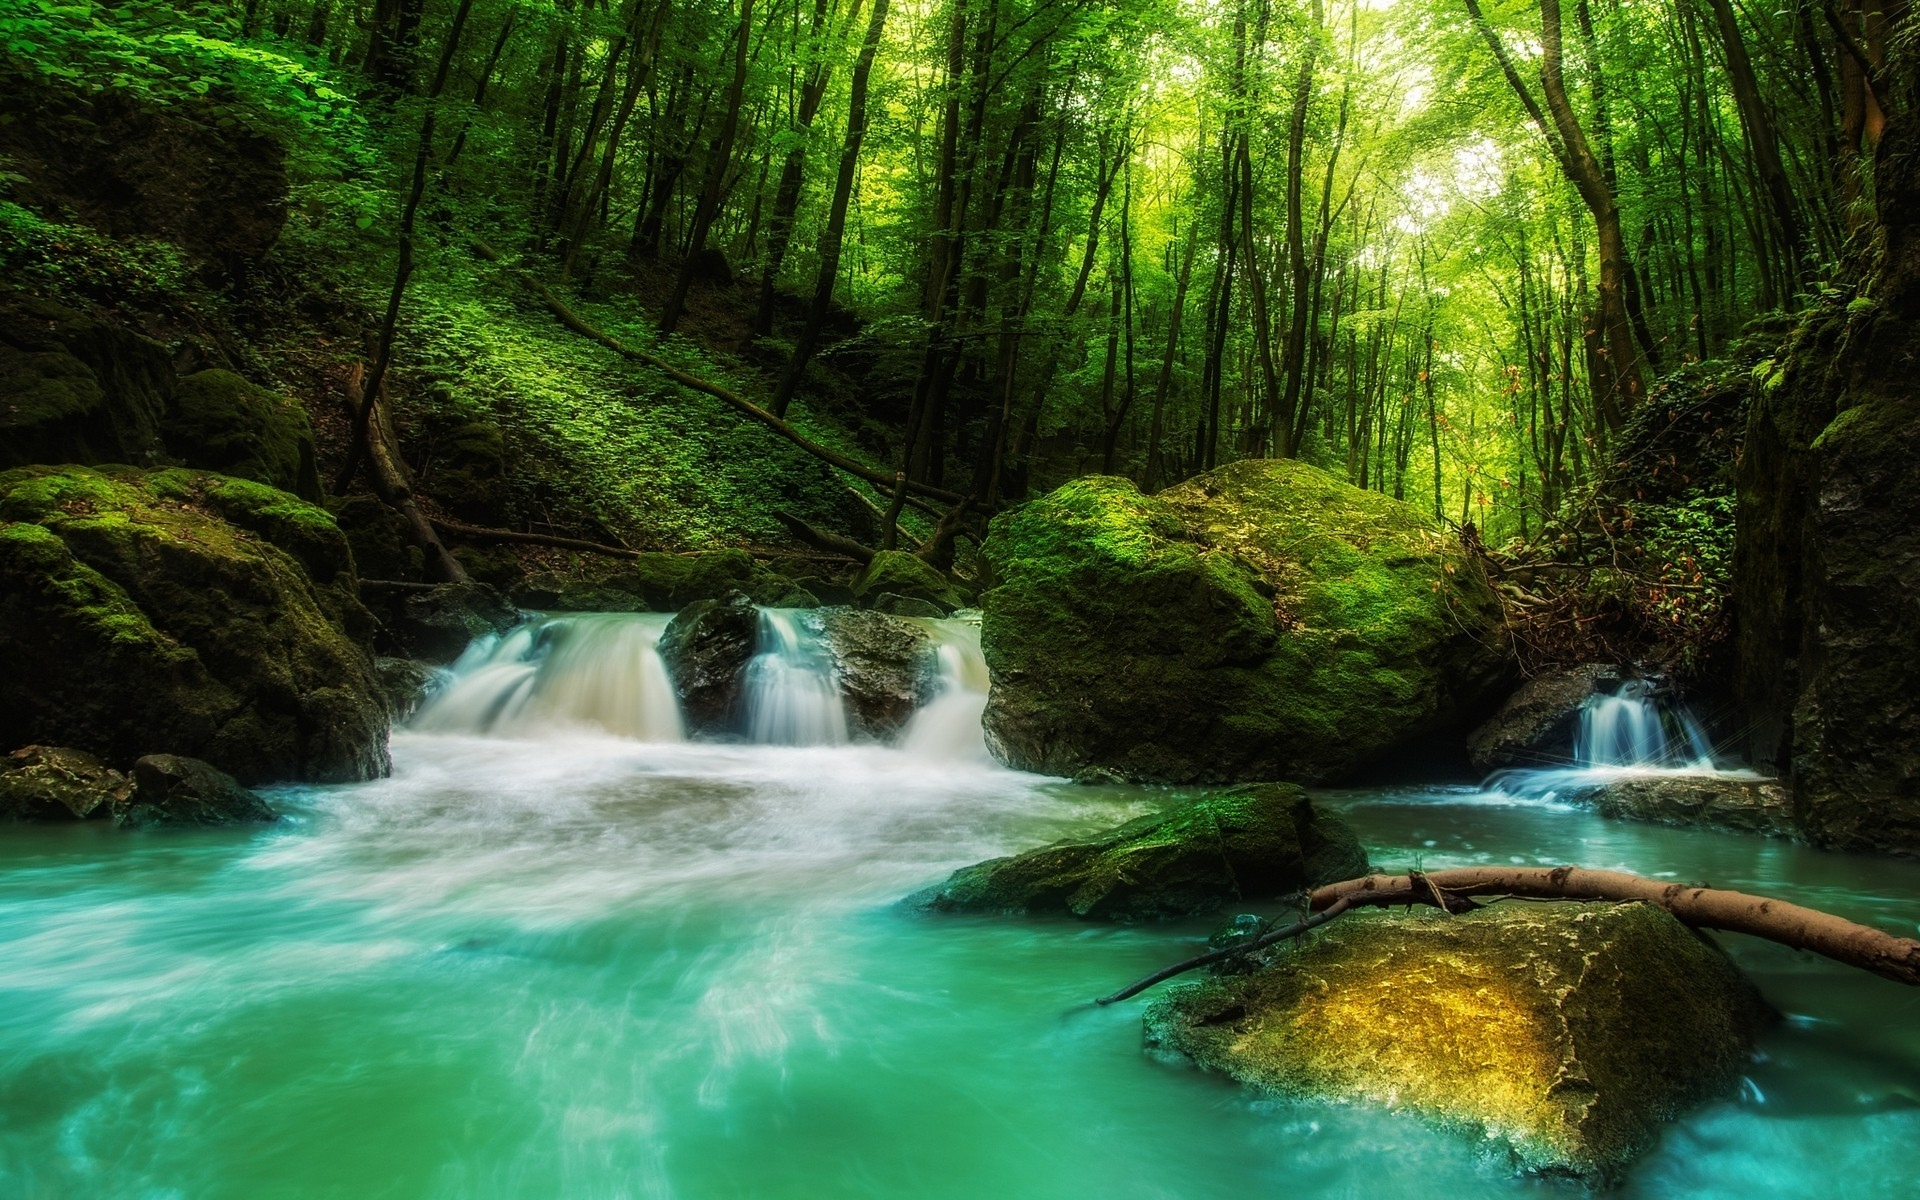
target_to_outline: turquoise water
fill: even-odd
[[[395,738],[396,776],[373,784],[274,793],[290,819],[269,830],[127,833],[92,826],[0,828],[0,1197],[302,1197],[1444,1197],[1577,1195],[1566,1183],[1517,1178],[1483,1149],[1400,1116],[1363,1108],[1275,1102],[1140,1050],[1139,1002],[1100,1010],[1090,999],[1192,950],[1213,921],[1129,929],[1055,921],[921,917],[896,902],[956,866],[1145,811],[1165,794],[1089,788],[884,749],[651,745],[585,736],[519,741],[411,734]],[[1757,942],[1727,942],[1790,1020],[1768,1038],[1743,1093],[1679,1123],[1623,1190],[1634,1197],[1911,1196],[1920,1190],[1920,993]],[[1468,789],[1329,792],[1385,865],[1579,861],[1769,892],[1911,933],[1920,917],[1920,865],[1819,853],[1760,839],[1614,823],[1544,804],[1492,803]]]

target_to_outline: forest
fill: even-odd
[[[1920,55],[1905,0],[0,0],[0,962],[0,1192],[36,1197],[1352,1195],[1903,1196],[1920,1183],[1920,462]]]

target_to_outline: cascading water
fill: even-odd
[[[749,739],[758,744],[798,746],[841,745],[849,740],[848,724],[832,661],[816,632],[806,626],[798,613],[790,610],[762,609],[759,628],[760,650],[746,667],[744,698]]]
[[[917,712],[899,740],[902,749],[916,757],[930,760],[989,761],[981,720],[988,697],[989,677],[980,646],[980,631],[977,619],[925,620],[936,640],[938,683],[934,697]]]
[[[1661,705],[1647,682],[1634,679],[1613,695],[1590,697],[1580,710],[1575,745],[1575,763],[1583,767],[1608,767],[1715,770],[1711,745],[1703,730],[1683,705]]]
[[[669,616],[649,614],[571,614],[539,617],[501,635],[476,640],[452,669],[450,681],[424,705],[411,724],[419,731],[504,736],[530,736],[556,728],[587,727],[646,742],[679,742],[686,736],[678,700],[656,647]]]

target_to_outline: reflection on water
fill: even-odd
[[[1140,1053],[1138,1004],[1096,1010],[1089,999],[1191,950],[1212,922],[1117,929],[1060,921],[920,917],[895,901],[960,864],[1138,815],[1167,793],[1070,787],[959,757],[938,761],[883,747],[709,746],[624,740],[577,729],[539,741],[417,734],[396,737],[394,779],[277,794],[294,819],[270,830],[129,834],[89,827],[0,829],[0,1196],[40,1197],[1064,1197],[1384,1197],[1576,1195],[1556,1181],[1518,1180],[1463,1140],[1372,1109],[1274,1101]],[[1791,1021],[1769,1037],[1746,1093],[1683,1121],[1624,1191],[1628,1196],[1910,1196],[1920,1118],[1920,994],[1777,946],[1726,939]],[[1331,792],[1385,866],[1577,861],[1775,893],[1906,931],[1920,912],[1920,868],[1888,860],[1827,856],[1782,842],[1610,822],[1557,806],[1459,790]]]

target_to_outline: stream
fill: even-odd
[[[1503,1158],[1415,1119],[1364,1107],[1273,1100],[1140,1049],[1140,1002],[1096,1009],[1091,999],[1188,953],[1228,916],[1140,927],[916,914],[898,902],[959,866],[1152,811],[1178,791],[1074,785],[996,767],[980,745],[977,631],[939,621],[941,688],[895,747],[847,744],[845,720],[821,714],[821,652],[793,625],[776,631],[771,660],[749,670],[758,743],[687,743],[651,646],[665,618],[550,618],[469,653],[449,687],[393,742],[394,776],[368,784],[271,790],[286,819],[270,828],[130,833],[95,824],[9,827],[0,838],[0,1196],[30,1198],[930,1197],[1579,1196],[1576,1184],[1512,1175]],[[1619,1193],[1631,1197],[1911,1197],[1920,1168],[1920,993],[1764,942],[1721,938],[1783,1013],[1739,1093],[1676,1122]],[[1325,791],[1383,867],[1579,863],[1764,892],[1910,934],[1920,918],[1920,866],[1753,837],[1610,821],[1512,787],[1408,786]]]

